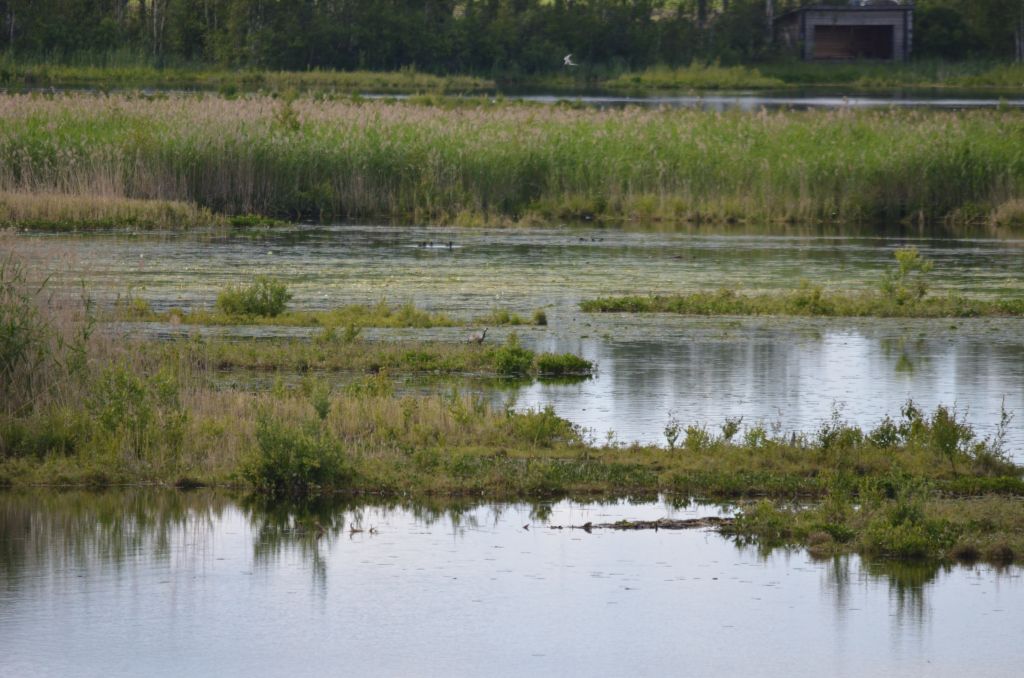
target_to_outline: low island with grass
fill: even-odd
[[[358,334],[361,328],[428,328],[478,326],[489,327],[502,326],[547,325],[547,315],[543,309],[536,309],[529,318],[507,309],[497,308],[482,316],[461,320],[452,318],[446,313],[423,310],[411,303],[391,304],[384,300],[374,304],[352,304],[325,310],[305,310],[287,309],[288,303],[293,297],[286,284],[270,276],[256,276],[252,283],[228,286],[219,293],[212,309],[200,308],[187,311],[176,307],[163,311],[155,311],[149,302],[130,293],[120,298],[105,316],[110,320],[146,322],[164,322],[187,325],[243,325],[323,328],[329,336],[341,332]]]

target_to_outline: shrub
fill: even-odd
[[[666,440],[667,445],[670,451],[674,451],[680,434],[682,430],[682,424],[674,413],[670,412],[668,421],[663,430]]]
[[[500,375],[507,376],[523,376],[529,374],[534,361],[534,353],[520,345],[518,337],[515,333],[511,333],[505,345],[496,350],[494,363],[496,372]]]
[[[926,277],[933,267],[933,262],[922,257],[916,247],[897,249],[894,255],[897,261],[897,267],[884,274],[880,285],[883,295],[898,304],[902,304],[913,301],[918,301],[924,297],[928,288]]]
[[[354,471],[346,458],[340,443],[320,428],[316,422],[310,422],[300,426],[290,426],[262,412],[257,417],[256,428],[257,450],[243,466],[242,475],[256,490],[276,496],[292,496],[309,494],[328,488],[340,488],[351,482],[354,476]]]
[[[593,370],[593,365],[590,361],[570,353],[560,354],[545,353],[536,357],[536,369],[538,374],[549,376],[590,374]]]
[[[958,420],[956,410],[951,410],[940,404],[933,414],[930,422],[932,447],[950,462],[952,469],[956,473],[956,458],[966,456],[968,444],[974,439],[974,431],[966,422]]]
[[[530,410],[520,413],[509,411],[508,416],[515,437],[537,447],[550,447],[560,444],[574,444],[580,442],[580,434],[578,430],[571,422],[556,415],[553,407],[549,405],[541,410]]]
[[[743,417],[727,417],[721,428],[723,441],[730,442],[735,435],[740,429],[742,423]]]
[[[704,426],[691,425],[686,427],[684,442],[685,449],[690,452],[698,453],[710,447],[713,439],[711,435]]]
[[[218,295],[216,303],[218,309],[228,315],[246,315],[274,317],[282,313],[285,309],[288,302],[292,297],[284,284],[277,280],[266,276],[258,276],[252,284],[244,287],[228,286]]]
[[[791,515],[768,500],[763,500],[752,506],[745,508],[737,515],[731,531],[738,535],[756,536],[770,544],[787,541],[792,538],[792,526]]]
[[[92,442],[99,452],[119,452],[125,459],[144,463],[147,467],[176,466],[183,445],[188,416],[180,401],[178,381],[170,371],[165,369],[150,377],[140,375],[123,365],[115,365],[104,370],[92,386],[92,396],[88,403],[88,409],[97,427]]]
[[[895,449],[900,442],[900,432],[898,426],[894,423],[890,417],[886,416],[880,424],[868,434],[867,439],[869,443],[881,449]]]

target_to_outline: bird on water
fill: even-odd
[[[467,338],[470,343],[482,344],[487,334],[488,328],[484,328],[482,332],[474,332]]]

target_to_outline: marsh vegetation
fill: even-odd
[[[332,341],[340,336],[355,340],[361,328],[427,328],[469,326],[517,326],[528,325],[543,326],[547,324],[546,312],[538,308],[529,319],[503,308],[496,308],[487,314],[468,319],[454,319],[445,313],[425,311],[408,302],[401,304],[389,304],[385,299],[373,304],[354,304],[327,310],[288,310],[287,306],[293,295],[284,282],[267,276],[257,276],[250,284],[229,285],[219,292],[212,309],[196,308],[188,311],[175,307],[163,312],[154,311],[149,302],[129,292],[118,298],[106,317],[113,320],[152,322],[192,325],[315,327],[324,328],[319,340]]]
[[[715,114],[691,111],[589,110],[511,105],[451,109],[394,102],[316,101],[255,96],[237,100],[177,94],[157,97],[70,95],[3,96],[0,107],[0,191],[114,196],[138,200],[180,201],[222,214],[322,220],[370,217],[465,224],[575,219],[692,222],[768,221],[877,224],[882,222],[1013,223],[1024,177],[1019,161],[1022,118],[1013,113],[976,111],[967,113],[862,111]]]
[[[957,318],[987,316],[1024,316],[1024,299],[971,299],[951,291],[945,295],[929,295],[928,275],[934,263],[922,257],[915,247],[895,250],[896,264],[882,274],[876,291],[840,292],[804,281],[797,289],[788,292],[756,293],[742,293],[731,289],[675,295],[605,297],[581,302],[580,307],[584,312],[673,313],[696,315],[749,315],[910,318]]]
[[[415,369],[489,369],[498,374],[588,372],[593,366],[575,356],[536,355],[513,338],[501,345],[369,344],[355,337],[289,341],[193,340],[178,342],[121,342],[96,334],[92,306],[84,299],[58,299],[41,289],[13,257],[3,267],[3,384],[7,397],[0,429],[0,479],[14,485],[220,484],[281,497],[322,493],[520,497],[574,496],[666,492],[677,496],[804,498],[822,500],[834,522],[822,524],[821,507],[788,513],[783,505],[757,506],[736,523],[736,534],[800,541],[821,548],[937,558],[975,556],[995,560],[1011,558],[1021,549],[1013,498],[1024,493],[1024,480],[1003,446],[1009,414],[995,436],[980,439],[958,410],[941,406],[929,413],[908,402],[897,419],[886,419],[868,431],[847,423],[837,414],[812,434],[785,432],[760,423],[727,420],[720,428],[669,422],[665,446],[625,444],[576,427],[549,408],[518,411],[454,389],[429,395],[398,395],[391,375]],[[213,372],[242,364],[253,366],[262,350],[266,367],[283,367],[283,356],[303,356],[292,368],[306,374],[295,389],[280,385],[263,392],[217,389],[212,382]],[[1008,519],[983,530],[970,522],[950,519],[949,497],[981,497],[1006,508]],[[365,370],[364,375],[341,386],[326,378],[321,369]],[[911,519],[900,502],[908,491],[920,499]],[[844,496],[847,508],[834,508]]]

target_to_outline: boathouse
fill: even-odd
[[[887,0],[854,0],[848,4],[814,4],[778,16],[773,24],[775,41],[782,46],[793,51],[806,61],[838,61],[860,59],[871,59],[901,62],[909,60],[912,46],[913,30],[913,4]]]

